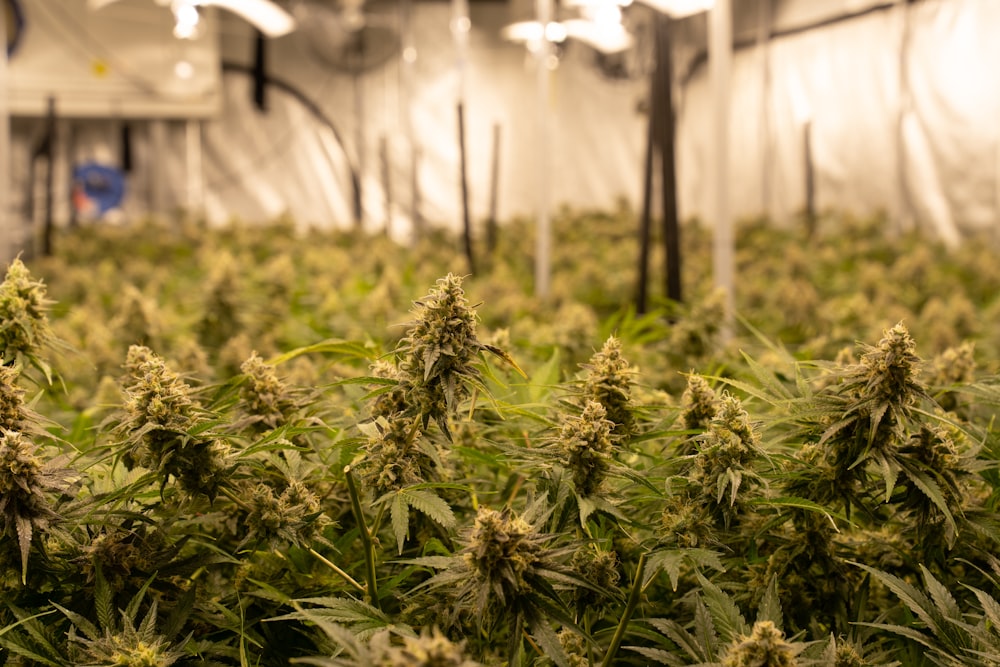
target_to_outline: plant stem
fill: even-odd
[[[219,488],[223,495],[224,495],[242,509],[249,512],[254,509],[229,488],[221,484]]]
[[[314,549],[310,547],[309,552],[339,575],[349,584],[362,593],[366,592],[365,587],[358,582],[338,566],[334,563],[319,553]]]
[[[624,612],[600,667],[610,667],[619,649],[629,622],[637,607],[640,599],[646,561],[646,554],[642,552],[638,562],[634,579]]]
[[[355,480],[349,464],[344,469],[347,484],[352,506],[365,554],[365,560],[367,583],[367,592],[370,604],[381,610],[378,594],[375,566],[375,556],[372,538],[365,521]]]

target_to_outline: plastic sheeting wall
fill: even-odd
[[[733,210],[744,216],[764,213],[779,221],[793,221],[805,208],[805,133],[810,131],[817,209],[866,215],[882,210],[897,227],[921,226],[954,243],[965,233],[994,229],[998,216],[998,159],[1000,155],[1000,89],[996,64],[1000,59],[1000,42],[993,37],[1000,22],[1000,4],[992,0],[945,0],[905,3],[816,29],[770,40],[768,45],[738,50],[733,59],[732,165]],[[700,67],[685,88],[678,130],[681,208],[683,216],[698,216],[709,210],[713,193],[705,162],[710,129],[707,111],[712,96],[706,67]]]
[[[406,100],[399,60],[364,75],[361,82],[362,114],[358,118],[353,79],[315,60],[304,41],[293,36],[270,44],[269,71],[297,86],[318,103],[337,126],[348,155],[363,166],[362,189],[366,226],[378,228],[389,222],[393,231],[404,234],[411,228],[411,150],[406,133],[407,113],[411,114],[418,158],[419,215],[429,223],[459,227],[461,218],[457,116],[458,74],[455,49],[449,27],[451,7],[443,3],[415,4],[414,27],[417,52],[412,99]],[[279,91],[269,93],[270,111],[264,116],[253,110],[247,79],[226,75],[227,104],[222,121],[205,125],[207,211],[214,220],[233,213],[249,218],[276,215],[286,209],[296,220],[309,224],[349,224],[352,219],[346,162],[331,133],[313,121],[297,102]],[[641,189],[640,171],[646,120],[637,110],[648,86],[645,81],[609,81],[592,66],[590,50],[571,44],[552,76],[551,201],[584,206],[611,206],[617,197],[635,198]],[[524,47],[500,41],[498,31],[509,20],[507,6],[497,2],[474,6],[466,86],[466,134],[471,216],[475,223],[488,215],[494,123],[501,131],[498,217],[533,213],[537,196],[533,164],[535,160],[536,77]],[[224,41],[226,57],[247,63],[249,40],[231,32]],[[381,141],[388,146],[393,207],[387,216],[380,158]],[[364,135],[363,154],[358,153],[359,130]]]
[[[895,6],[736,51],[733,64],[732,209],[738,218],[766,213],[778,222],[794,222],[805,205],[804,131],[809,124],[818,209],[867,215],[882,210],[899,228],[918,224],[953,242],[967,231],[993,229],[997,218],[1000,147],[1000,86],[995,85],[1000,42],[993,37],[1000,22],[1000,4],[994,0],[927,0]],[[337,125],[344,147],[293,98],[271,89],[267,114],[254,110],[248,77],[226,74],[224,116],[203,125],[203,196],[196,202],[214,223],[236,217],[255,222],[288,212],[302,225],[349,226],[353,217],[345,151],[357,161],[357,120],[352,78],[320,64],[295,35],[270,43],[269,71],[301,87]],[[410,229],[410,155],[404,116],[410,110],[420,151],[421,214],[428,222],[457,228],[461,221],[456,114],[457,73],[447,3],[415,4],[416,62],[413,99],[402,93],[399,64],[390,64],[363,77],[364,197],[366,225],[380,229],[386,222],[378,147],[383,136],[388,142],[394,204],[389,225],[402,238]],[[551,203],[610,208],[623,195],[639,208],[646,120],[636,109],[646,96],[646,81],[609,81],[596,70],[586,49],[569,47],[552,78]],[[497,32],[508,19],[504,4],[474,4],[466,109],[472,218],[479,222],[487,215],[493,123],[502,125],[499,218],[533,213],[536,204],[535,75],[523,48],[501,42]],[[707,68],[682,57],[678,58],[678,168],[681,217],[708,219],[714,194],[710,174],[710,93]],[[185,126],[172,123],[135,125],[136,171],[130,176],[131,196],[127,212],[167,211],[193,203],[186,183]],[[829,17],[866,3],[827,1],[822,15],[812,0],[773,3],[776,26]],[[226,59],[250,63],[252,36],[245,23],[223,21],[223,54]],[[70,123],[78,140],[74,155],[90,155],[112,125]],[[15,160],[18,141],[31,135],[30,123],[15,124]],[[677,23],[684,36],[698,35],[698,20]]]

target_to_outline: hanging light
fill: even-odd
[[[669,16],[674,19],[681,19],[702,12],[710,10],[715,6],[715,0],[639,0],[640,2]]]
[[[296,22],[292,15],[281,7],[270,0],[154,0],[161,6],[169,6],[174,10],[175,20],[175,33],[185,34],[192,29],[192,18],[190,9],[197,11],[197,7],[218,7],[236,14],[251,24],[267,36],[273,38],[283,36],[296,28]],[[117,2],[119,0],[87,0],[89,9],[97,10]],[[181,11],[184,15],[183,24],[178,18],[178,8],[182,7]],[[195,34],[191,34],[182,39],[194,38]],[[195,19],[194,26],[198,25]]]
[[[175,22],[173,33],[176,38],[184,40],[189,39],[195,39],[198,35],[198,28],[200,20],[200,16],[199,11],[193,0],[174,0],[171,4],[171,9],[174,16]]]

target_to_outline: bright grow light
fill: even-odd
[[[681,19],[695,14],[713,9],[715,5],[714,0],[640,0],[640,1],[656,10],[660,11],[675,19]]]
[[[296,28],[295,19],[285,10],[270,0],[155,0],[160,6],[170,6],[175,13],[175,34],[180,38],[191,38],[196,35],[191,29],[197,25],[197,19],[193,19],[188,7],[196,12],[198,7],[218,7],[238,15],[269,37],[279,37],[289,33]],[[88,0],[88,6],[95,11],[111,4],[119,0]]]

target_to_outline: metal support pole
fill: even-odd
[[[196,216],[204,214],[204,186],[202,152],[201,124],[199,120],[191,119],[186,122],[185,130],[186,150],[187,194],[187,206],[189,215]]]
[[[640,219],[639,242],[640,250],[636,299],[636,310],[638,314],[644,314],[647,309],[648,300],[649,258],[651,242],[652,214],[652,202],[653,194],[652,190],[655,144],[654,132],[655,114],[655,82],[656,72],[651,74],[650,100],[643,188],[642,212]]]
[[[11,162],[10,139],[10,119],[7,95],[8,87],[7,64],[7,50],[5,44],[0,57],[0,258],[5,262],[11,259],[13,255],[13,238],[14,216],[12,212],[10,197],[10,168]],[[6,11],[0,11],[0,34],[7,35],[6,18]]]
[[[44,214],[40,252],[42,256],[47,257],[51,256],[53,249],[54,221],[54,202],[56,146],[56,101],[54,97],[49,97],[46,121],[46,134],[42,149],[45,162],[45,179]]]
[[[391,169],[388,138],[384,134],[380,138],[379,146],[381,174],[383,186],[385,213],[384,232],[386,236],[391,236],[393,205],[391,178]]]
[[[468,0],[452,0],[452,17],[451,28],[456,50],[457,80],[457,102],[458,140],[460,163],[460,182],[463,246],[470,273],[476,271],[473,251],[467,168],[467,150],[465,136],[466,71],[467,67],[469,34],[471,27],[469,16]]]
[[[721,334],[724,341],[731,339],[733,331],[734,311],[734,237],[729,185],[729,149],[730,81],[732,46],[732,25],[731,0],[717,0],[709,15],[709,44],[711,84],[713,91],[713,170],[715,190],[713,269],[715,285],[724,292],[724,317],[721,328]]]
[[[675,162],[675,123],[672,94],[673,70],[670,37],[670,17],[660,13],[657,17],[656,36],[658,108],[656,118],[656,142],[659,149],[661,169],[661,192],[663,200],[662,216],[663,241],[665,249],[665,266],[664,270],[665,290],[668,299],[677,302],[682,302],[680,238],[677,199],[677,186]]]
[[[543,36],[539,41],[536,55],[537,65],[536,153],[537,209],[535,274],[535,295],[539,298],[546,298],[550,292],[551,264],[551,223],[549,213],[549,120],[548,108],[550,91],[549,86],[549,58],[551,54],[551,43]],[[553,0],[536,0],[537,21],[543,26],[543,33],[552,19],[553,11]]]
[[[486,223],[486,238],[488,253],[492,254],[495,250],[498,240],[498,219],[498,195],[501,141],[501,127],[499,123],[494,123],[492,137],[492,151],[488,217]]]

